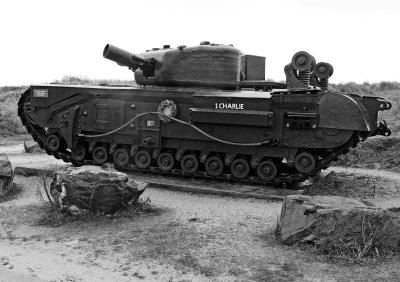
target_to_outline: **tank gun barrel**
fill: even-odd
[[[145,61],[144,59],[133,54],[129,52],[117,47],[110,44],[107,44],[104,49],[103,53],[103,57],[110,60],[115,62],[119,65],[124,66],[126,66],[133,71],[144,65]]]

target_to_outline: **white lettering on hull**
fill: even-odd
[[[215,108],[218,109],[227,109],[240,110],[244,110],[244,104],[228,103],[215,103]]]

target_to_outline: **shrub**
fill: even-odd
[[[24,88],[25,87],[1,87],[0,90],[0,136],[9,136],[21,134],[25,134],[25,130],[21,123],[19,118],[17,114],[17,105],[19,97]]]
[[[379,90],[384,91],[396,90],[400,90],[400,83],[397,82],[393,82],[383,81],[379,83]]]

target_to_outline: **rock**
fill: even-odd
[[[367,204],[360,200],[334,196],[315,196],[293,195],[285,198],[282,208],[278,230],[279,238],[282,243],[287,244],[292,244],[303,241],[316,243],[333,242],[341,242],[348,246],[365,245],[367,240],[371,239],[371,243],[380,250],[399,250],[400,246],[400,218],[395,214],[389,211]]]
[[[12,165],[8,158],[6,154],[0,154],[0,195],[6,193],[4,192],[8,191],[11,186],[13,180],[14,174],[12,167]]]
[[[36,142],[32,141],[24,141],[24,149],[26,153],[41,153],[45,151],[43,150],[42,150]]]
[[[9,258],[5,256],[1,256],[3,257],[0,257],[0,263],[3,265],[8,265],[10,262]]]
[[[50,193],[54,200],[63,209],[69,210],[73,214],[80,214],[88,210],[93,212],[112,213],[118,210],[126,207],[133,202],[137,201],[139,197],[144,191],[149,184],[129,179],[126,174],[119,172],[105,171],[98,167],[92,166],[85,166],[78,169],[63,171],[57,171],[50,186]]]
[[[3,154],[0,154],[0,176],[5,176],[10,177],[13,175],[13,171],[11,163],[8,158],[7,155]]]

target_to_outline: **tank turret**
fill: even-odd
[[[199,46],[189,47],[183,45],[171,49],[169,45],[164,45],[163,48],[154,48],[145,52],[136,55],[109,44],[105,48],[103,52],[104,57],[118,63],[119,65],[126,66],[134,72],[136,84],[143,85],[182,86],[198,86],[211,87],[221,89],[236,89],[241,83],[241,81],[264,81],[265,77],[265,57],[258,56],[246,55],[238,49],[230,45],[212,44],[206,41],[201,43]]]

